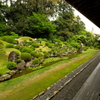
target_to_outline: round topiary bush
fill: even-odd
[[[17,59],[17,63],[20,63],[21,61],[21,59]]]
[[[38,64],[39,63],[39,59],[37,58],[36,58],[32,60],[32,64]]]
[[[16,51],[14,52],[17,54],[15,55],[20,56],[20,52]]]
[[[43,57],[45,55],[41,52],[32,51],[31,54],[33,57],[38,57],[36,58],[40,57]]]
[[[4,36],[3,35],[2,40],[7,42],[10,43],[14,43],[15,39],[10,36]]]
[[[50,48],[51,48],[55,45],[54,44],[47,42],[44,44]]]
[[[15,48],[16,49],[18,49],[19,50],[21,46],[20,45],[16,45]]]
[[[35,56],[37,52],[36,51],[32,51],[30,54],[35,57]]]
[[[38,48],[40,45],[36,42],[34,41],[32,44],[33,47]]]
[[[8,69],[12,70],[16,68],[17,66],[18,65],[14,62],[8,62],[6,65]]]
[[[23,47],[21,50],[21,52],[25,52],[29,53],[32,52],[32,48],[27,47]]]
[[[21,59],[25,61],[26,61],[26,62],[31,60],[31,55],[28,53],[22,53],[21,55]]]
[[[7,43],[6,48],[14,48],[14,45],[12,44],[8,44]]]

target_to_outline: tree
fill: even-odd
[[[33,13],[33,16],[28,17],[28,26],[29,26],[27,30],[27,35],[37,38],[41,37],[42,38],[50,38],[50,34],[51,36],[56,30],[55,29],[56,27],[53,23],[52,25],[52,21],[51,23],[48,18],[47,19],[46,15],[42,14],[39,14]]]
[[[3,6],[3,2],[1,0],[0,2],[0,35],[4,35],[4,34],[6,31],[7,25],[6,27],[6,22],[4,14],[5,14],[5,9],[7,8],[4,4]]]
[[[26,30],[28,27],[27,17],[28,17],[32,16],[32,12],[43,14],[47,14],[47,16],[52,15],[54,12],[54,10],[52,2],[47,0],[15,0],[17,1],[13,0],[10,0],[10,4],[9,8],[5,14],[6,20],[7,18],[8,31],[9,33],[13,31],[14,32],[20,35],[26,35]],[[7,0],[5,0],[6,2],[7,4]]]
[[[62,40],[66,41],[68,38],[72,37],[73,34],[72,29],[72,25],[74,17],[73,10],[71,6],[66,2],[62,0],[62,1],[57,3],[59,4],[57,8],[58,15],[58,19],[57,17],[56,21],[53,22],[57,25],[57,31],[58,31],[56,35],[57,35],[58,39],[59,37],[63,39]]]
[[[82,19],[78,16],[74,18],[72,28],[72,32],[76,35],[78,35],[82,33],[79,31],[84,31],[85,29],[85,23],[84,25],[83,21],[80,20]]]

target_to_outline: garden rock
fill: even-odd
[[[21,70],[25,69],[25,61],[23,59],[17,66],[17,70]]]
[[[0,77],[0,82],[7,80],[11,78],[11,75],[9,74],[5,74]]]
[[[22,41],[20,42],[19,43],[20,46],[24,46],[24,41]]]
[[[15,52],[16,51],[12,51],[12,53],[11,51],[8,57],[8,61],[15,62],[17,62],[17,56]]]
[[[26,68],[29,67],[31,67],[32,63],[31,61],[26,63]]]
[[[12,70],[9,74],[12,76],[18,72],[16,70]]]

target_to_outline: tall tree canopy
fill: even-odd
[[[93,45],[94,41],[95,41],[94,36],[93,36],[88,32],[85,29],[85,25],[81,20],[79,16],[75,17],[74,12],[74,11],[71,5],[70,5],[64,0],[1,0],[0,3],[0,35],[4,35],[6,34],[10,35],[13,31],[14,32],[19,35],[25,35],[38,38],[42,37],[43,38],[57,38],[64,41],[68,41],[75,40],[74,42],[77,41],[80,43],[84,43],[86,45],[88,44],[89,46]],[[50,21],[52,17],[55,17],[55,20],[51,21]],[[54,16],[55,15],[57,16]],[[75,39],[76,37],[76,40]]]

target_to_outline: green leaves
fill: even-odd
[[[53,23],[52,25],[52,21],[51,23],[48,18],[47,19],[46,15],[42,14],[39,14],[33,13],[33,16],[28,17],[29,26],[29,30],[27,30],[28,34],[30,34],[34,37],[37,38],[35,37],[40,38],[38,37],[44,38],[48,38],[50,34],[52,34],[56,31],[56,27]]]

